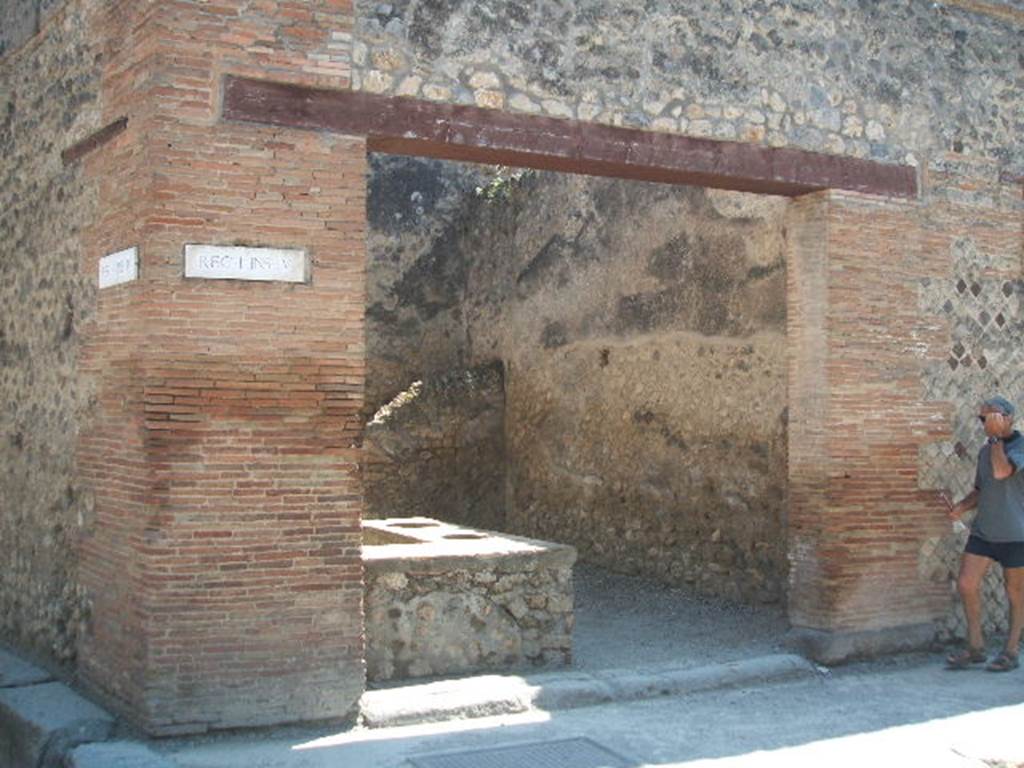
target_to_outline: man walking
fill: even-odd
[[[1003,567],[1005,588],[1010,610],[1009,630],[1004,648],[985,668],[991,671],[1008,671],[1018,667],[1018,649],[1024,622],[1024,470],[1024,437],[1013,428],[1015,407],[1003,397],[993,397],[983,402],[978,416],[988,437],[978,456],[974,488],[964,499],[954,505],[947,497],[950,518],[957,521],[966,511],[977,508],[961,563],[958,586],[967,621],[967,647],[946,657],[949,669],[963,669],[986,661],[981,625],[981,588],[984,576],[992,562],[998,562]]]

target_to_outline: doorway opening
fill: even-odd
[[[778,645],[785,630],[787,469],[785,197],[371,153],[369,157],[365,512],[365,519],[420,518],[574,547],[579,556],[569,594],[575,596],[572,664],[581,668],[647,663],[723,660]],[[480,651],[460,669],[416,668],[426,675],[558,662],[558,654],[502,654],[494,644],[476,644]],[[367,600],[370,681],[394,676],[401,665],[374,669],[374,624],[410,621],[403,608]],[[545,595],[522,595],[531,622],[552,614]],[[421,642],[446,621],[442,611],[422,609]],[[487,618],[466,623],[484,633]],[[474,579],[452,566],[453,580]]]

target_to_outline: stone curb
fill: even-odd
[[[108,740],[114,732],[115,720],[106,712],[78,695],[61,682],[48,682],[0,690],[0,761],[7,761],[12,767],[37,768],[59,768],[66,752],[82,743]]]
[[[0,768],[172,768],[171,764],[143,745],[124,742],[106,742],[116,734],[118,724],[115,718],[62,683],[56,682],[50,674],[0,648]]]
[[[47,672],[5,651],[0,648],[0,689],[24,686],[52,681],[53,677]]]
[[[677,696],[718,689],[812,677],[817,674],[815,666],[805,658],[789,654],[777,654],[733,662],[699,667],[614,670],[595,673],[555,673],[523,677],[489,675],[370,691],[360,701],[362,723],[371,729],[524,712],[534,709],[553,711],[664,696]]]
[[[76,748],[65,758],[64,768],[175,768],[174,764],[141,744],[129,742],[107,742],[83,745]]]

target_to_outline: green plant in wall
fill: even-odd
[[[476,195],[488,201],[501,200],[507,199],[512,191],[522,180],[536,174],[532,169],[518,168],[513,169],[505,166],[495,166],[494,177],[484,186],[476,186],[475,191]]]

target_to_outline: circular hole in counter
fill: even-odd
[[[487,535],[475,533],[455,533],[453,534],[449,534],[443,535],[443,539],[464,540],[482,539],[487,538]]]

